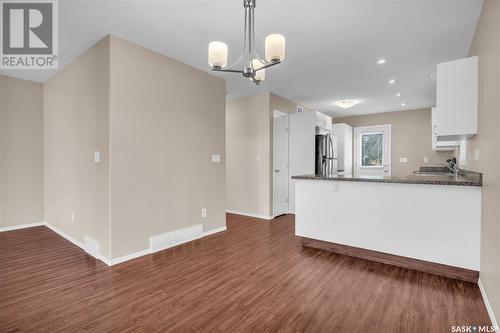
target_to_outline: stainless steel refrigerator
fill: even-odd
[[[315,153],[316,151],[315,168],[315,172],[316,174],[329,177],[337,174],[337,138],[328,134],[317,134],[315,142],[316,142]]]

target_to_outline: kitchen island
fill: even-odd
[[[481,202],[481,192],[482,180],[481,174],[468,172],[463,176],[457,177],[445,175],[412,174],[407,177],[372,177],[304,175],[291,177],[295,180],[295,234],[301,236],[303,245],[409,268],[420,270],[464,280],[477,282],[480,260]]]

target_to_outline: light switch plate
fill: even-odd
[[[400,157],[399,160],[400,163],[407,163],[408,161],[407,157]]]
[[[215,154],[212,154],[212,162],[215,163],[220,163],[221,159],[221,155],[217,153],[213,153]]]
[[[428,163],[428,158],[426,157],[424,157],[424,163]]]
[[[99,151],[95,151],[94,154],[94,161],[95,163],[99,163],[100,161],[100,153]]]
[[[207,216],[207,208],[202,208],[201,212],[201,216],[202,218],[206,218]]]

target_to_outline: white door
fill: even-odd
[[[354,172],[355,176],[391,176],[391,125],[381,125],[379,126],[358,127],[354,128]]]
[[[279,216],[288,212],[288,118],[287,114],[278,111],[274,111],[273,140],[273,216]]]

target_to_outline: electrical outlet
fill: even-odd
[[[71,224],[72,223],[76,222],[75,221],[75,216],[74,212],[71,212],[70,217]]]
[[[400,163],[407,163],[408,161],[407,157],[400,157],[399,160]]]
[[[424,163],[428,163],[428,158],[426,157],[424,157]]]
[[[99,163],[100,161],[100,153],[99,151],[95,151],[94,154],[94,161],[95,163]]]
[[[201,211],[201,216],[202,218],[206,218],[207,216],[207,208],[202,208]]]

